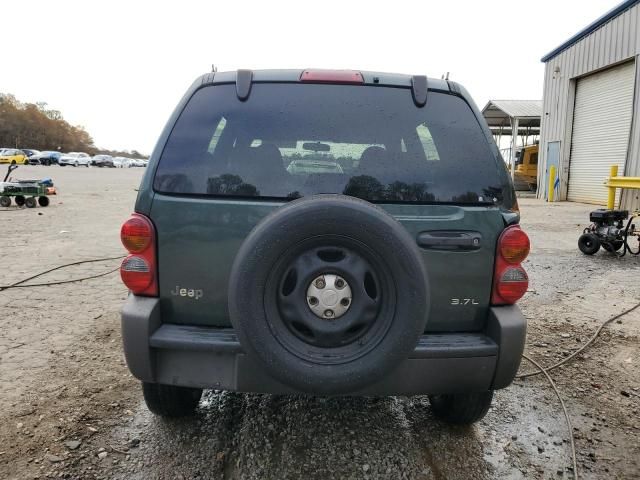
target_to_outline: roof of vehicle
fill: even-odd
[[[274,69],[252,70],[252,82],[262,83],[263,82],[286,82],[299,83],[303,71],[330,71],[339,72],[340,70],[310,69]],[[366,85],[379,85],[411,87],[413,75],[381,72],[366,71],[358,70],[341,70],[343,72],[354,71],[359,72],[362,76]],[[202,75],[200,78],[203,84],[211,84],[236,83],[237,71],[225,71],[223,72],[214,72]],[[449,81],[442,79],[428,77],[428,89],[437,90],[450,91]]]

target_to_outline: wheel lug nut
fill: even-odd
[[[309,297],[308,299],[308,303],[313,306],[314,306],[318,304],[318,299],[315,297]]]
[[[330,318],[332,318],[334,316],[334,312],[332,310],[328,309],[324,312],[325,317]]]
[[[345,284],[343,280],[341,279],[337,279],[335,282],[335,286],[340,289],[343,288]]]
[[[340,302],[342,306],[346,307],[347,306],[349,305],[350,301],[348,298],[343,298]]]
[[[325,279],[317,279],[315,282],[315,286],[320,289],[321,289],[325,288],[326,284],[324,280]]]

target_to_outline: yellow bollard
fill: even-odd
[[[615,199],[616,187],[608,186],[607,185],[608,191],[607,209],[611,210],[614,209],[615,203]],[[610,174],[609,181],[613,177],[617,177],[618,171],[618,165],[614,165],[610,167]]]
[[[554,200],[554,190],[556,175],[556,167],[557,166],[553,165],[549,167],[549,175],[548,196],[548,202],[553,202]]]

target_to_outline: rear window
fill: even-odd
[[[378,202],[501,203],[506,186],[498,170],[498,162],[469,106],[460,97],[430,91],[427,106],[419,109],[414,105],[410,91],[404,88],[303,84],[254,84],[247,102],[237,100],[235,85],[219,85],[202,88],[193,95],[175,125],[162,154],[154,181],[154,190],[165,193],[286,199],[321,193],[340,193]]]

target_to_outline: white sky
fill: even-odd
[[[215,63],[220,71],[241,68],[345,68],[440,76],[449,70],[450,78],[464,84],[481,108],[490,99],[534,99],[542,97],[543,69],[540,58],[622,0],[452,1],[401,0],[356,2],[326,0],[313,2],[295,1],[124,1],[10,0],[2,3],[2,18],[6,20],[0,40],[0,92],[13,94],[23,102],[46,101],[51,108],[59,109],[70,123],[84,125],[100,148],[136,149],[148,154],[175,105],[192,81]]]

